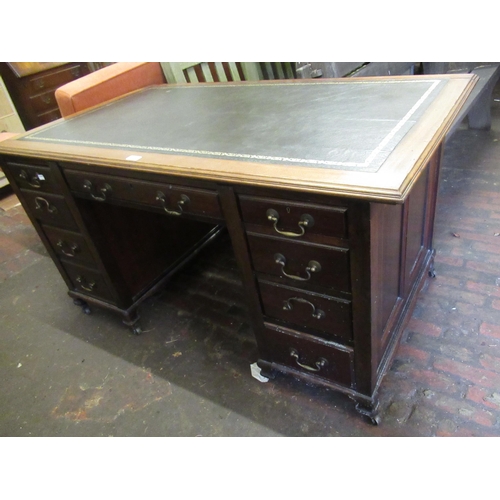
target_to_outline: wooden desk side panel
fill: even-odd
[[[403,300],[400,287],[403,255],[403,240],[404,206],[397,204],[359,202],[350,207],[351,272],[353,288],[353,327],[355,354],[356,391],[369,396],[374,393],[378,382],[378,369],[385,352],[388,340],[402,311]]]
[[[349,205],[348,229],[351,257],[352,312],[353,316],[353,337],[355,353],[354,361],[355,381],[355,388],[357,392],[370,396],[374,385],[372,373],[372,313],[371,286],[372,280],[371,271],[372,265],[370,257],[372,230],[376,230],[370,220],[370,203],[357,201]]]
[[[404,329],[411,316],[420,290],[433,266],[432,232],[436,205],[441,148],[438,148],[419,177],[404,204],[396,205],[372,203],[370,223],[371,239],[371,309],[372,313],[371,336],[371,378],[372,390],[375,391],[389,365]]]
[[[372,361],[371,366],[372,390],[376,382],[378,367],[386,347],[386,343],[396,318],[400,312],[403,299],[400,287],[403,257],[404,207],[400,205],[394,205],[374,203],[371,206],[371,232],[372,236],[371,247],[371,293],[372,315],[371,333],[372,341]]]

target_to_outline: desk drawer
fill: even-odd
[[[346,300],[289,287],[281,286],[265,281],[260,281],[259,286],[264,314],[269,318],[284,321],[292,327],[315,330],[320,337],[332,340],[352,341],[352,325],[351,302]]]
[[[7,166],[10,170],[20,188],[39,191],[47,193],[56,193],[60,191],[60,188],[51,168],[48,166],[34,165],[19,162],[8,162]]]
[[[63,259],[92,264],[96,265],[94,259],[87,244],[85,239],[81,234],[70,231],[42,225],[45,234],[49,240],[53,249],[58,256]]]
[[[283,239],[247,234],[254,271],[280,277],[284,283],[291,286],[302,285],[316,285],[350,293],[349,258],[349,250],[341,248],[293,242]]]
[[[239,196],[242,217],[248,228],[256,232],[300,240],[308,241],[311,236],[320,235],[328,237],[347,238],[347,226],[346,219],[347,207],[332,207],[277,199],[246,196]]]
[[[66,228],[79,230],[65,201],[64,197],[52,194],[42,193],[31,191],[21,190],[32,215],[37,219],[47,224],[59,227],[61,226]]]
[[[353,379],[353,350],[347,347],[302,335],[292,330],[266,324],[262,340],[259,344],[259,354],[264,361],[285,366],[306,374],[324,378],[347,387],[351,387]]]
[[[97,271],[88,268],[82,265],[70,264],[66,262],[61,262],[68,275],[73,285],[75,291],[109,302],[114,302],[112,292],[108,287],[102,275]]]
[[[154,207],[163,211],[167,214],[176,216],[185,214],[198,215],[220,219],[222,218],[217,192],[208,190],[169,184],[156,183],[105,175],[93,174],[71,170],[65,170],[65,175],[72,191],[86,198],[98,201],[109,201],[116,200],[133,202]]]

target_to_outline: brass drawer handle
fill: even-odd
[[[96,287],[97,286],[95,282],[88,282],[88,280],[84,277],[80,275],[78,275],[76,279],[76,280],[80,285],[81,288],[87,291],[92,292]]]
[[[43,96],[42,99],[43,103],[48,104],[50,104],[52,101],[52,99],[50,95],[45,95],[47,96]]]
[[[41,186],[41,184],[45,179],[43,175],[36,173],[30,178],[26,171],[22,170],[19,174],[19,178],[26,182],[32,187],[39,189]]]
[[[312,308],[312,317],[316,319],[321,319],[325,317],[325,313],[321,310],[316,308],[313,303],[305,299],[298,297],[292,297],[284,301],[283,310],[289,311],[293,309],[292,301],[293,301],[310,305]]]
[[[36,197],[35,200],[35,209],[40,210],[44,208],[49,212],[49,213],[54,214],[58,212],[57,208],[53,205],[50,204],[49,201],[42,197]]]
[[[94,187],[93,183],[89,180],[84,180],[83,184],[83,188],[90,193],[92,199],[103,202],[107,200],[108,196],[112,194],[112,189],[109,184],[105,183],[102,188],[98,189]],[[100,195],[94,194],[94,191],[98,191],[101,193]]]
[[[61,238],[56,244],[57,247],[60,248],[61,252],[65,255],[69,257],[75,257],[76,255],[80,250],[80,249],[76,243],[69,244],[63,240]]]
[[[316,363],[315,362],[316,367],[312,367],[304,364],[299,361],[299,354],[297,350],[291,347],[290,352],[290,356],[294,358],[297,365],[309,371],[318,372],[324,367],[327,366],[328,362],[325,358],[320,357]]]
[[[180,198],[177,204],[179,211],[170,210],[166,206],[166,197],[164,193],[160,191],[157,192],[156,200],[160,202],[165,212],[170,215],[174,215],[179,216],[183,214],[183,209],[190,201],[189,197],[183,193]]]
[[[303,277],[289,274],[285,271],[286,259],[282,254],[278,253],[274,255],[274,259],[275,263],[281,266],[281,271],[283,275],[289,278],[300,281],[308,281],[311,277],[311,273],[316,273],[321,271],[321,266],[319,262],[312,260],[308,263],[308,265],[305,270],[307,277]]]
[[[314,220],[312,216],[308,214],[303,214],[300,219],[298,223],[301,232],[299,233],[289,232],[280,230],[277,226],[279,219],[279,215],[277,211],[273,209],[268,209],[266,213],[267,219],[273,223],[274,230],[281,235],[289,237],[300,237],[304,235],[306,228],[311,228],[314,224]]]

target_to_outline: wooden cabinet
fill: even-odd
[[[0,133],[6,132],[13,133],[20,133],[26,131],[20,119],[15,107],[2,79],[0,76]]]
[[[28,130],[50,122],[61,117],[54,94],[57,88],[90,72],[88,63],[25,63],[1,62],[0,67],[0,73],[25,129]]]
[[[0,76],[0,134],[7,133],[17,133],[24,132],[25,130],[9,95],[2,78]],[[6,177],[0,167],[0,190],[7,186],[8,182]]]

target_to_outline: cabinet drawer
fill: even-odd
[[[58,108],[54,108],[56,109],[42,113],[38,113],[36,116],[38,121],[40,125],[46,124],[58,119],[61,118],[61,114]]]
[[[316,285],[350,293],[349,260],[349,253],[347,249],[293,242],[287,240],[251,234],[247,234],[253,266],[255,271],[280,277],[284,283],[293,286],[298,284],[307,285]]]
[[[95,263],[94,259],[84,237],[80,234],[74,232],[43,225],[43,230],[56,254],[61,258],[68,260],[72,260],[76,262],[82,262],[91,264]]]
[[[218,219],[222,218],[217,192],[208,190],[168,184],[155,183],[98,174],[89,174],[84,172],[72,170],[65,170],[65,175],[72,191],[89,199],[100,201],[109,201],[116,200],[133,202],[151,206],[163,211],[169,215],[181,215],[185,214],[200,215]]]
[[[317,335],[327,339],[336,339],[340,341],[352,341],[352,325],[351,302],[346,300],[288,287],[276,285],[265,281],[260,281],[259,286],[264,316],[284,321],[293,328],[303,328],[315,330]]]
[[[346,213],[348,208],[342,207],[333,207],[267,198],[247,196],[239,196],[242,217],[247,226],[253,231],[273,235],[280,235],[287,238],[299,239],[307,241],[313,236],[318,235],[329,237],[346,238],[347,234]]]
[[[262,341],[259,345],[260,356],[264,361],[274,363],[288,367],[303,373],[327,379],[344,386],[351,387],[353,380],[353,352],[350,348],[302,335],[290,330],[266,324]]]
[[[114,302],[112,292],[108,287],[103,277],[99,272],[80,265],[70,264],[66,262],[61,262],[68,275],[73,285],[75,291],[109,302]]]
[[[55,99],[55,94],[53,90],[46,92],[30,97],[30,103],[33,110],[37,113],[42,113],[53,110],[55,108],[57,108],[57,103]]]
[[[32,165],[23,163],[12,162],[8,162],[7,166],[15,178],[18,185],[21,188],[40,191],[46,193],[57,193],[60,189],[51,168],[47,166]]]
[[[54,89],[82,76],[89,72],[87,67],[76,64],[60,70],[55,70],[45,74],[38,76],[35,75],[29,78],[28,82],[28,86],[32,94],[33,93],[39,93],[45,90]]]
[[[30,213],[37,219],[49,225],[60,226],[71,229],[79,229],[65,201],[64,197],[56,195],[23,190],[22,191],[23,196],[30,210]]]

